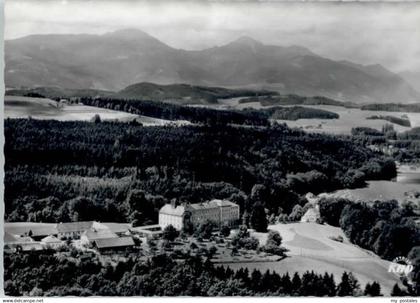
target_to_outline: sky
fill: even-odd
[[[387,2],[366,3],[336,2],[293,2],[191,1],[150,0],[146,1],[122,0],[5,0],[5,39],[13,39],[32,34],[66,33],[78,33],[101,34],[119,29],[132,28],[141,29],[172,47],[192,50],[222,45],[245,35],[249,36],[266,44],[288,46],[293,45],[303,46],[320,55],[335,60],[347,60],[362,64],[380,64],[395,72],[410,70],[420,72],[420,2]]]

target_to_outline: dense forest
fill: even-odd
[[[363,110],[379,111],[400,112],[420,112],[420,104],[418,103],[407,104],[395,103],[385,103],[381,104],[370,104],[364,105],[360,108]]]
[[[348,139],[293,130],[283,125],[275,125],[265,128],[251,128],[224,126],[145,127],[135,124],[108,122],[99,123],[43,121],[28,119],[13,120],[5,120],[5,214],[8,221],[43,221],[100,220],[135,221],[139,224],[156,222],[158,209],[172,199],[193,203],[215,198],[227,198],[239,204],[243,213],[250,212],[258,202],[272,214],[290,213],[296,204],[304,205],[306,201],[301,197],[309,191],[316,193],[342,188],[362,187],[368,179],[388,179],[395,176],[396,170],[394,162],[359,145]]]
[[[407,127],[411,127],[411,124],[409,119],[392,116],[386,115],[388,116],[378,115],[374,115],[369,117],[368,117],[365,119],[376,120],[383,120],[388,121],[392,123]]]
[[[239,103],[260,102],[260,104],[264,106],[287,105],[325,105],[340,106],[348,108],[354,108],[359,107],[358,105],[350,102],[343,102],[320,96],[308,97],[291,94],[287,95],[281,95],[277,96],[275,95],[261,96],[257,96],[239,99]]]
[[[216,266],[199,256],[185,256],[185,261],[175,260],[170,256],[164,255],[158,255],[146,261],[130,258],[125,261],[119,261],[115,266],[103,265],[97,257],[93,256],[84,257],[82,252],[72,251],[69,256],[57,257],[52,252],[40,254],[36,253],[5,255],[4,266],[5,294],[12,296],[89,296],[93,295],[100,296],[254,296],[374,296],[382,296],[380,285],[376,282],[368,283],[364,288],[351,273],[344,273],[337,284],[333,275],[326,273],[322,275],[310,272],[280,275],[274,272],[267,271],[263,273],[257,270],[250,272],[246,269],[234,271],[228,267]]]
[[[270,109],[271,113],[272,111],[271,119],[290,120],[294,121],[300,119],[338,119],[339,115],[335,113],[330,111],[312,108],[308,108],[297,106],[291,107],[275,107]]]
[[[418,127],[413,128],[406,131],[397,133],[392,124],[387,124],[382,127],[382,130],[365,127],[356,127],[351,130],[352,140],[357,143],[365,146],[372,145],[383,148],[388,149],[388,153],[398,162],[412,164],[419,163],[420,159],[420,128]]]
[[[111,98],[97,98],[83,97],[79,100],[85,105],[93,106],[127,112],[134,114],[141,115],[168,120],[185,120],[196,124],[219,125],[233,124],[244,125],[257,125],[264,126],[269,125],[269,113],[267,112],[250,109],[244,110],[219,110],[202,107],[184,106],[156,101],[152,101],[133,99]]]
[[[92,98],[84,97],[79,100],[84,104],[104,108],[127,112],[134,114],[169,120],[186,120],[196,124],[216,125],[225,125],[229,124],[266,126],[270,124],[269,119],[282,119],[287,120],[310,119],[316,118],[321,119],[338,119],[339,115],[329,111],[298,106],[290,107],[282,107],[278,106],[259,110],[250,108],[246,108],[242,110],[219,110],[203,107],[184,106],[155,101],[148,101],[136,99],[106,98]]]
[[[41,87],[29,88],[11,89],[7,91],[7,95],[19,96],[23,96],[54,99],[58,101],[63,98],[75,98],[88,97],[93,98],[98,97],[147,100],[160,101],[167,101],[171,103],[184,104],[217,103],[218,99],[264,95],[277,95],[277,92],[265,90],[235,89],[229,89],[221,87],[213,87],[197,86],[186,84],[181,84],[161,85],[153,83],[142,82],[130,85],[118,92],[93,89],[75,89],[61,88],[56,86],[52,87]]]
[[[132,84],[115,94],[115,97],[122,98],[138,99],[147,100],[162,101],[179,104],[217,104],[219,99],[223,99],[261,95],[274,95],[278,94],[277,92],[264,90],[229,89],[220,87],[214,87],[198,86],[186,84],[179,84],[161,85],[153,83],[142,82],[140,83]]]

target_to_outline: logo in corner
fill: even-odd
[[[401,277],[405,276],[406,278],[413,271],[414,267],[409,259],[405,257],[396,257],[391,263],[388,268],[388,272],[393,273]]]

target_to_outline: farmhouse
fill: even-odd
[[[23,252],[30,251],[39,251],[45,249],[59,249],[64,243],[63,239],[76,240],[80,239],[80,244],[91,247],[95,247],[100,251],[115,251],[124,249],[134,246],[130,224],[109,222],[110,223],[103,223],[92,221],[81,221],[83,222],[55,223],[19,222],[13,223],[5,223],[4,248],[6,251],[13,252],[19,251]]]
[[[58,237],[60,238],[79,239],[82,233],[91,228],[94,222],[92,221],[82,221],[80,222],[75,222],[61,223],[57,224]]]
[[[201,223],[208,221],[212,222],[220,228],[222,225],[235,226],[238,222],[240,214],[238,205],[232,202],[225,200],[214,199],[208,202],[202,203],[177,205],[174,203],[168,204],[162,207],[159,213],[159,224],[163,230],[168,224],[173,226],[178,230],[182,229],[186,222],[190,222],[194,225],[198,225]]]

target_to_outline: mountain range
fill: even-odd
[[[202,86],[219,86],[231,88],[245,88],[275,90],[283,94],[290,93],[311,96],[320,95],[340,100],[365,103],[370,102],[382,103],[389,102],[402,103],[420,100],[420,93],[414,89],[400,76],[379,65],[362,65],[346,61],[335,61],[320,56],[303,47],[297,46],[284,47],[264,44],[249,37],[242,37],[225,45],[197,51],[178,49],[171,47],[142,31],[130,29],[98,35],[79,34],[65,35],[32,35],[17,39],[5,41],[5,81],[7,87],[23,87],[54,86],[73,89],[80,88],[119,91],[130,85],[140,82],[151,82],[159,84],[183,83]]]

